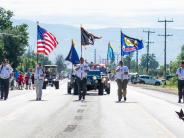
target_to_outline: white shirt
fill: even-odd
[[[123,66],[117,66],[116,71],[116,79],[123,79]]]
[[[8,64],[4,65],[0,65],[0,78],[5,79],[11,78],[10,77],[10,76],[13,71],[12,67]],[[3,66],[3,67],[2,68],[2,66]]]
[[[184,69],[182,68],[178,68],[176,72],[177,76],[178,74],[178,79],[180,80],[184,80]]]
[[[42,68],[40,68],[36,67],[35,74],[35,79],[44,79],[44,73]]]
[[[129,79],[129,70],[127,66],[123,66],[123,80],[128,79]],[[126,71],[128,74],[125,74]]]
[[[87,72],[85,72],[90,70],[90,69],[88,65],[86,64],[81,64],[79,65],[78,65],[75,72],[76,76],[80,78],[81,79],[85,78],[86,76],[87,78]]]

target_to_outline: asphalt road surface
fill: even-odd
[[[35,101],[35,91],[11,91],[9,99],[6,101],[0,101],[0,138],[175,138],[173,137],[184,138],[184,122],[180,120],[175,112],[184,107],[184,104],[177,104],[177,96],[175,95],[138,88],[130,86],[128,88],[127,102],[117,103],[117,86],[115,82],[111,82],[111,94],[109,95],[98,96],[96,91],[89,91],[85,102],[77,101],[78,97],[67,94],[67,79],[60,82],[60,89],[56,90],[51,87],[44,91],[42,101]]]

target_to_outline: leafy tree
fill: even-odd
[[[0,7],[0,30],[4,30],[8,29],[12,27],[12,21],[10,19],[12,18],[13,14],[13,12],[9,10],[5,10],[4,8]]]
[[[136,68],[135,67],[135,60],[132,60],[133,54],[132,52],[131,54],[127,56],[123,59],[124,65],[128,66],[128,68],[132,71],[130,72],[134,72]]]
[[[0,35],[0,57],[1,61],[4,57],[9,58],[10,62],[14,68],[17,67],[20,61],[21,56],[24,54],[28,45],[28,34],[27,32],[28,26],[25,24],[15,26],[11,25],[13,24],[11,20],[13,14],[14,13],[8,10],[6,11],[5,9],[1,8],[0,8],[0,33],[1,31],[2,35]]]
[[[27,71],[29,69],[33,70],[34,69],[37,62],[37,56],[33,51],[32,53],[28,52],[29,53],[26,53],[22,56],[21,56],[19,64],[17,68],[19,70],[23,71]],[[42,64],[42,65],[51,64],[51,61],[48,59],[49,58],[43,55],[39,55],[38,62]]]
[[[155,54],[151,54],[148,56],[148,60],[149,72],[150,75],[153,75],[157,72],[155,72],[159,66],[159,64],[157,60],[156,62],[156,58]],[[147,54],[143,54],[141,58],[141,61],[140,66],[143,71],[144,69],[144,74],[147,68]]]
[[[66,69],[66,64],[63,62],[65,62],[65,58],[64,60],[63,55],[58,55],[56,58],[56,63],[54,64],[58,65],[58,70],[59,74],[61,71],[65,71]]]
[[[180,63],[183,59],[184,61],[184,44],[181,49],[181,53],[177,56],[175,60],[170,62],[170,70],[171,74],[175,74],[177,69],[180,65]]]

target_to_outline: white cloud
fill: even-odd
[[[131,21],[135,17],[139,16],[140,20],[138,23],[146,18],[150,20],[150,15],[154,19],[160,17],[168,17],[173,16],[171,17],[179,16],[183,17],[184,13],[183,4],[184,6],[184,0],[51,0],[0,0],[0,5],[5,8],[12,10],[15,14],[15,18],[19,18],[34,20],[39,20],[50,23],[54,22],[63,23],[68,23],[72,22],[73,24],[77,24],[80,22],[76,20],[86,21],[87,24],[95,24],[95,23],[91,23],[91,19],[87,21],[90,18],[96,21],[96,25],[97,27],[101,23],[102,25],[104,21],[101,20],[99,21],[100,18],[123,18],[128,21],[132,17]],[[111,20],[112,24],[115,21]],[[133,25],[135,23],[130,23]],[[114,20],[118,21],[118,19]],[[143,24],[146,22],[142,22]]]

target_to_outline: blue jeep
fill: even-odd
[[[110,84],[108,76],[106,72],[103,72],[99,70],[90,70],[87,75],[87,90],[94,90],[98,89],[98,93],[99,95],[103,95],[104,93],[104,89],[108,95],[109,93],[110,95]]]

